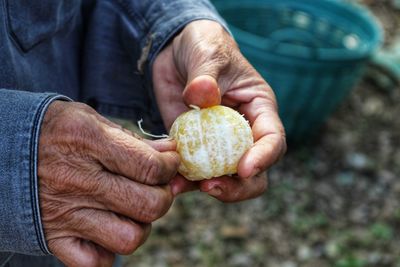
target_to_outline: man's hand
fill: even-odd
[[[170,179],[174,177],[179,163],[179,155],[175,152],[176,144],[171,141],[145,142],[136,138],[132,134],[102,117],[89,107],[83,104],[56,101],[50,105],[42,125],[39,148],[39,193],[43,224],[50,251],[68,266],[112,266],[115,254],[130,254],[145,241],[150,231],[151,223],[166,213],[174,199],[169,185]]]
[[[256,197],[265,191],[267,186],[266,170],[284,155],[286,149],[286,145],[284,129],[278,115],[276,100],[273,92],[265,81],[241,54],[234,40],[218,23],[212,21],[200,20],[189,24],[183,30],[157,57],[153,66],[153,78],[157,102],[166,127],[170,128],[174,120],[182,113],[188,110],[188,105],[192,104],[202,107],[221,103],[237,110],[248,119],[252,127],[255,144],[241,159],[239,163],[237,177],[220,177],[195,183],[187,181],[181,177],[173,180],[171,184],[175,194],[198,188],[223,201],[232,202]]]

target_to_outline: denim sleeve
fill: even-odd
[[[0,89],[0,205],[0,252],[6,252],[39,255],[50,254],[46,244],[41,221],[38,192],[37,162],[38,158],[38,146],[41,122],[50,103],[57,99],[68,100],[68,98],[52,93],[32,93],[14,90]]]
[[[207,0],[155,0],[149,1],[127,0],[117,0],[119,4],[135,26],[133,27],[139,27],[139,32],[141,32],[140,40],[141,54],[138,64],[139,71],[145,72],[152,70],[150,68],[157,55],[167,42],[186,25],[193,21],[203,19],[211,20],[219,22],[228,31],[226,22],[219,15],[212,4]]]

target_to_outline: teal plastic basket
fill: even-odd
[[[383,38],[381,29],[375,18],[364,8],[337,0],[218,0],[214,2],[218,10],[226,20],[242,52],[268,82],[274,90],[277,96],[280,112],[289,140],[297,142],[310,138],[319,128],[360,79],[368,61],[374,52],[380,47]]]

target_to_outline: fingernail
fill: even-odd
[[[217,197],[221,195],[222,194],[222,190],[219,186],[215,186],[215,187],[208,191],[207,193],[212,196]]]
[[[260,173],[261,170],[257,168],[253,170],[248,178],[251,178],[255,176]]]

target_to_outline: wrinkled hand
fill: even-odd
[[[38,170],[39,180],[39,194],[44,230],[50,251],[68,266],[111,266],[114,259],[114,253],[129,254],[144,242],[150,231],[152,222],[166,213],[172,203],[173,197],[169,183],[171,178],[175,176],[179,161],[175,143],[171,141],[161,141],[155,142],[140,140],[132,134],[102,117],[89,107],[83,104],[55,101],[47,111],[41,129]]]
[[[183,30],[157,57],[153,66],[153,78],[157,102],[166,127],[170,128],[174,120],[182,113],[188,110],[188,104],[204,107],[221,103],[237,110],[248,119],[252,127],[255,144],[241,159],[238,166],[238,177],[220,177],[195,183],[187,181],[181,177],[173,180],[172,185],[175,194],[199,188],[203,191],[225,202],[232,202],[256,197],[265,191],[267,186],[266,170],[284,155],[286,148],[285,133],[277,111],[277,103],[273,92],[265,81],[241,54],[234,40],[218,23],[212,21],[200,20],[188,24]]]

